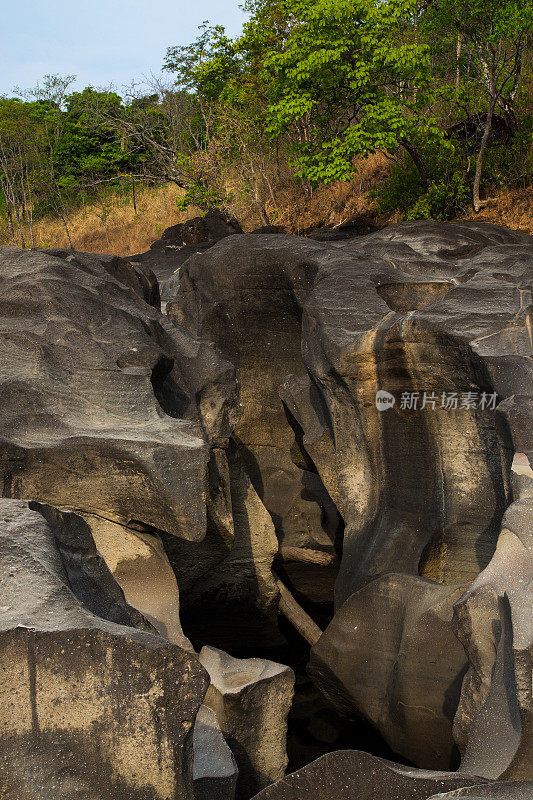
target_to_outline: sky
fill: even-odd
[[[24,89],[32,87],[46,74],[77,75],[74,89],[90,85],[97,88],[113,85],[116,90],[153,73],[160,73],[167,46],[191,43],[198,34],[198,27],[206,19],[212,24],[223,24],[232,36],[238,33],[246,16],[239,8],[240,0],[91,0],[0,0],[1,17],[0,42],[0,95],[12,95],[15,85]]]

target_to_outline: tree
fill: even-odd
[[[354,157],[380,151],[391,153],[402,144],[415,162],[424,180],[428,181],[430,176],[416,143],[422,132],[425,137],[437,137],[441,135],[430,109],[432,90],[428,47],[418,33],[418,12],[415,0],[286,0],[285,8],[292,21],[284,49],[270,51],[265,60],[265,69],[270,79],[270,129],[275,136],[295,127],[299,134],[298,160],[300,173],[315,183],[327,183],[352,177]]]
[[[17,99],[0,98],[0,190],[4,200],[9,231],[12,235],[16,226],[21,244],[25,246],[23,223],[28,221],[30,226],[30,236],[32,236],[32,222],[35,185],[38,181],[39,170],[43,155],[42,139],[41,132],[32,112],[32,104],[25,103]]]
[[[425,28],[442,33],[451,30],[462,44],[462,56],[468,67],[468,80],[480,87],[485,95],[488,108],[483,135],[477,159],[473,189],[473,203],[475,211],[479,211],[484,204],[480,199],[480,186],[484,158],[490,134],[494,112],[497,106],[503,110],[512,133],[516,130],[515,102],[521,79],[524,53],[533,30],[533,0],[433,0],[428,7],[424,22]]]
[[[155,180],[171,181],[182,188],[187,188],[191,182],[187,170],[187,164],[190,154],[201,147],[206,118],[196,96],[165,82],[153,78],[150,88],[151,94],[140,92],[134,83],[127,91],[122,104],[109,104],[100,92],[87,99],[87,110],[102,128],[112,131],[137,165],[142,168],[145,177]]]

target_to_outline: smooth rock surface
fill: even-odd
[[[130,529],[99,517],[86,515],[96,547],[123,591],[127,602],[142,613],[163,637],[187,650],[193,650],[192,645],[183,632],[180,622],[179,590],[175,574],[171,567],[160,538],[156,535]]]
[[[526,474],[517,486],[517,499],[506,511],[502,524],[502,530],[493,559],[456,606],[454,622],[457,634],[468,654],[470,667],[462,687],[461,699],[454,723],[454,736],[463,754],[461,769],[491,778],[502,778],[508,780],[533,780],[533,704],[531,682],[533,669],[533,480]]]
[[[144,618],[126,603],[124,595],[94,545],[88,526],[80,517],[32,502],[1,499],[0,504],[0,624],[0,783],[3,798],[10,800],[148,800],[190,800],[192,796],[192,726],[208,684],[205,671],[191,654],[161,638]]]
[[[206,706],[201,706],[196,719],[193,736],[194,764],[193,776],[194,784],[194,800],[234,800],[238,771],[236,762],[230,749],[226,743],[217,721],[215,713]]]
[[[394,752],[400,752],[411,761],[424,763],[435,769],[446,769],[454,760],[453,721],[467,664],[465,653],[452,628],[453,606],[463,593],[462,589],[436,584],[414,576],[392,574],[371,582],[352,595],[337,612],[327,630],[313,648],[308,671],[316,684],[334,705],[350,717],[360,712],[371,719]]]
[[[188,413],[198,417],[193,398],[175,372],[179,366],[187,368],[185,345],[194,346],[188,337],[174,338],[172,326],[148,300],[154,300],[148,278],[115,257],[51,254],[3,247],[0,251],[0,275],[3,291],[0,307],[0,335],[3,343],[0,355],[0,477],[5,497],[25,497],[127,523],[136,522],[196,541],[205,535],[208,446],[199,424],[183,418]],[[184,361],[176,365],[180,350]]]
[[[264,787],[284,776],[287,763],[286,745],[287,717],[292,702],[294,683],[294,674],[290,668],[264,659],[237,659],[217,649],[205,646],[198,657],[209,674],[211,682],[204,703],[214,711],[223,734],[235,757],[239,771],[236,798],[248,798]]]
[[[323,669],[315,673],[318,686],[369,717],[399,753],[426,768],[457,766],[452,727],[467,661],[451,627],[451,606],[492,560],[500,534],[502,518],[513,498],[509,471],[517,450],[531,461],[533,419],[531,353],[532,237],[482,223],[437,223],[424,221],[402,223],[368,235],[317,242],[276,234],[229,237],[205,253],[191,257],[172,281],[175,296],[168,304],[168,314],[194,336],[210,339],[234,366],[241,389],[242,412],[234,434],[255,489],[272,517],[281,552],[304,550],[343,553],[335,587],[336,611],[347,617],[343,604],[353,602],[354,611],[337,644],[321,652]],[[320,599],[332,599],[331,573],[316,564],[287,572],[291,591],[311,602],[308,586],[320,586]],[[385,636],[382,626],[390,607],[387,593],[377,588],[394,579],[396,583],[396,627]],[[374,629],[349,645],[354,630],[365,623],[364,603],[357,605],[359,592],[367,599],[372,594]],[[394,405],[383,412],[375,404],[380,390],[394,396]],[[322,639],[327,643],[339,626],[335,620]],[[344,649],[354,655],[352,662],[335,656]],[[439,635],[447,645],[435,653]],[[449,599],[443,614],[443,594]]]
[[[349,800],[426,800],[437,792],[480,783],[479,779],[443,772],[433,772],[405,767],[360,751],[348,750],[329,753],[259,793],[253,800]]]

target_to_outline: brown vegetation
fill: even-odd
[[[492,200],[483,209],[482,214],[476,215],[473,211],[465,218],[505,225],[514,230],[522,231],[533,235],[533,186],[525,189],[504,191]]]
[[[171,182],[157,186],[144,188],[138,191],[135,211],[131,196],[117,195],[109,199],[104,219],[100,206],[85,205],[69,217],[69,231],[73,247],[77,250],[89,252],[104,252],[127,256],[146,251],[167,227],[203,213],[193,206],[186,211],[180,211],[179,203],[185,192]],[[349,182],[337,182],[329,186],[307,191],[288,176],[265,204],[271,222],[296,235],[329,224],[340,224],[356,216],[377,213],[375,203],[367,197],[368,192],[387,176],[389,163],[383,155],[377,154],[361,160],[356,178]],[[498,195],[483,211],[481,215],[472,212],[464,218],[501,224],[513,229],[533,233],[533,186],[522,190],[507,190]],[[69,247],[63,223],[60,219],[48,217],[34,223],[34,246],[39,247]],[[246,196],[235,190],[229,211],[238,218],[246,231],[251,231],[263,223]],[[375,217],[378,224],[389,224],[401,220],[398,212],[395,216]],[[0,236],[0,243],[21,246],[16,233],[13,237]]]
[[[184,191],[172,183],[151,187],[146,187],[138,191],[135,211],[131,196],[118,195],[109,197],[103,212],[99,205],[86,205],[71,213],[67,222],[73,248],[80,251],[113,254],[125,256],[147,251],[154,241],[158,239],[165,228],[201,213],[198,209],[189,209],[186,213],[177,208]],[[46,248],[56,247],[65,248],[69,246],[63,222],[56,217],[46,217],[33,223],[34,246]],[[20,240],[16,231],[12,237],[0,237],[0,243],[20,246]],[[24,231],[26,243],[30,241],[29,231]]]

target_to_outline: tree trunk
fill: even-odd
[[[60,211],[59,210],[59,215],[64,227],[69,244],[70,250],[74,250],[69,230],[64,214]]]
[[[270,226],[271,222],[268,216],[265,205],[262,201],[258,183],[255,177],[252,179],[253,185],[254,197],[257,205],[260,219],[262,226]]]
[[[424,161],[417,148],[413,145],[403,136],[399,143],[402,145],[413,161],[425,185],[426,189],[429,187],[430,179],[430,174]]]
[[[11,209],[8,206],[7,211],[8,229],[10,236],[14,236],[14,229],[12,213]]]
[[[475,174],[473,190],[473,204],[476,214],[480,210],[483,204],[481,203],[479,195],[483,161],[491,129],[493,114],[495,105],[495,101],[491,99],[480,149],[477,160]]]
[[[132,185],[132,192],[133,206],[134,212],[136,215],[137,211],[136,199],[135,182],[135,178],[133,172],[131,173]]]
[[[504,114],[509,131],[510,137],[513,137],[517,132],[519,127],[517,118],[514,110],[512,106],[509,102],[504,102],[503,105]]]
[[[277,585],[280,592],[279,611],[295,628],[306,641],[312,646],[316,644],[323,632],[314,621],[298,603],[295,599],[290,591],[280,579],[276,578]]]

